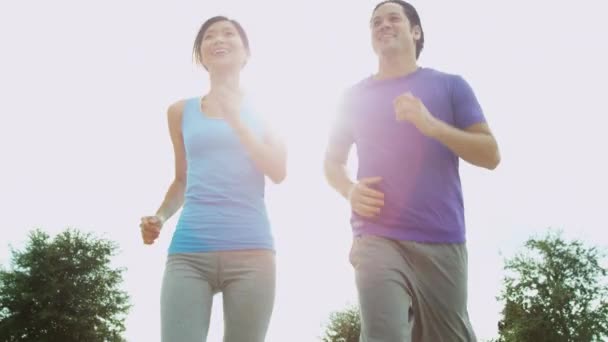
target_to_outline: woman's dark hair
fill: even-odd
[[[194,61],[198,64],[203,65],[201,58],[202,58],[200,50],[204,35],[209,28],[209,27],[218,22],[225,21],[232,23],[235,27],[241,39],[246,50],[249,51],[249,41],[246,33],[240,24],[237,20],[230,19],[224,16],[215,16],[205,21],[202,25],[195,39],[193,50],[193,57]]]
[[[416,58],[418,58],[424,46],[424,31],[423,31],[420,18],[414,6],[407,2],[402,0],[385,0],[376,5],[373,11],[374,12],[381,6],[388,3],[393,3],[401,6],[404,12],[410,23],[411,27],[418,26],[420,29],[421,34],[420,39],[416,41]]]

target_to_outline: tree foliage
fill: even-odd
[[[12,250],[11,267],[0,271],[0,340],[9,342],[16,341],[62,341],[113,342],[124,341],[121,335],[125,330],[124,319],[130,307],[128,295],[119,288],[124,270],[111,268],[110,262],[117,249],[117,245],[113,242],[82,233],[73,229],[69,229],[52,239],[45,233],[39,230],[32,231],[23,251]]]
[[[326,327],[325,334],[322,339],[323,342],[359,342],[360,328],[360,316],[358,307],[354,306],[349,306],[343,310],[334,312],[330,314],[329,323]]]
[[[505,269],[508,275],[504,278],[504,287],[499,299],[505,304],[499,326],[499,342],[572,342],[584,342],[605,341],[608,336],[608,294],[607,269],[601,264],[604,253],[595,247],[589,247],[578,241],[565,241],[560,234],[552,231],[542,238],[530,238],[525,245],[525,251],[506,261]]]

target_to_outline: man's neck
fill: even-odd
[[[411,56],[407,56],[402,54],[395,54],[393,55],[385,55],[380,57],[379,61],[379,65],[378,72],[375,76],[376,80],[381,80],[394,78],[406,76],[416,71],[418,68],[415,57]]]

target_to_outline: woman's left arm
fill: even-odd
[[[264,129],[263,139],[259,139],[247,125],[239,117],[232,117],[229,123],[234,130],[243,145],[250,155],[257,167],[276,184],[282,183],[286,176],[286,166],[287,154],[286,147],[283,141],[266,125]]]

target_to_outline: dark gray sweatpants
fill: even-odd
[[[476,338],[469,320],[467,308],[467,252],[465,244],[427,244],[408,241],[399,241],[373,236],[355,237],[350,255],[351,263],[354,267],[361,311],[361,342],[475,342]]]

